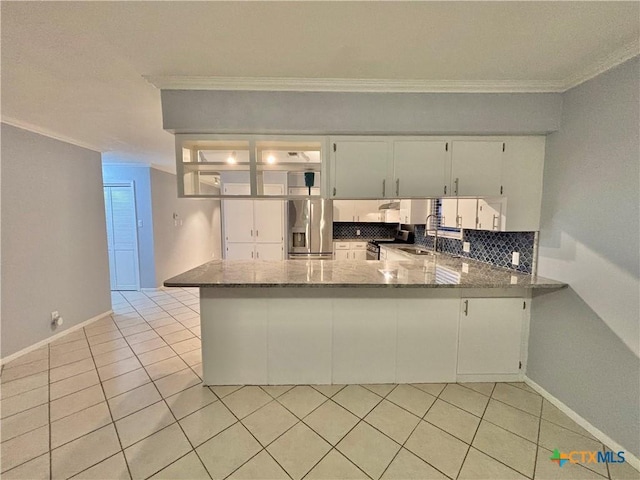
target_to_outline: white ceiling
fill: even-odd
[[[138,161],[173,170],[174,157],[173,136],[163,131],[159,90],[144,78],[160,85],[269,89],[364,90],[373,83],[397,91],[562,91],[640,52],[638,44],[640,21],[640,2],[102,2],[1,2],[2,119],[6,122],[104,152],[104,158],[110,161]]]

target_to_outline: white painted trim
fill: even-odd
[[[625,451],[625,458],[628,463],[637,470],[640,470],[640,459],[634,455],[627,449],[612,439],[606,434],[594,426],[582,417],[561,401],[535,382],[526,376],[524,376],[524,382],[532,388],[571,419],[612,450],[616,452],[619,451]]]
[[[79,324],[73,326],[46,339],[36,343],[4,358],[0,359],[0,365],[3,365],[19,357],[35,350],[41,347],[59,339],[69,334],[87,326],[92,323],[112,314],[113,314],[113,310],[108,310],[108,311],[93,317]]]
[[[490,382],[519,382],[523,381],[524,376],[520,372],[515,374],[456,374],[456,382],[461,383]]]
[[[588,80],[640,54],[640,43],[638,39],[634,39],[613,52],[607,55],[602,56],[586,68],[579,72],[564,79],[563,84],[563,92],[583,83]]]
[[[21,121],[12,117],[2,116],[1,122],[14,127],[29,131],[41,135],[76,146],[100,153],[102,152],[102,149],[94,145],[88,144],[69,137],[64,136],[51,131],[26,122]]]
[[[456,93],[543,93],[564,91],[562,82],[546,81],[514,81],[506,80],[484,81],[433,80],[361,79],[327,78],[258,77],[218,77],[196,76],[144,76],[147,81],[162,90],[218,90],[283,91],[322,92],[371,92]]]

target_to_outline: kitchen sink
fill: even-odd
[[[436,255],[436,253],[432,251],[414,247],[398,247],[397,249],[404,252],[409,253],[413,255],[429,256]]]

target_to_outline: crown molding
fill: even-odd
[[[640,40],[635,38],[611,53],[600,57],[594,62],[586,68],[579,72],[566,78],[562,83],[563,87],[562,91],[568,90],[583,83],[608,70],[615,67],[640,54]]]
[[[563,88],[562,82],[535,81],[488,81],[426,80],[368,79],[318,78],[268,77],[218,77],[196,76],[150,76],[143,77],[150,83],[161,90],[179,90],[288,91],[311,92],[375,92],[408,93],[538,93],[561,92]]]
[[[14,127],[25,130],[69,144],[90,150],[100,153],[102,152],[101,148],[94,145],[82,142],[70,137],[65,136],[23,121],[11,117],[3,116],[1,118],[1,122]]]

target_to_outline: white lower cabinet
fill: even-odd
[[[526,302],[521,298],[461,298],[460,310],[457,374],[518,374],[520,369],[523,322]]]
[[[225,260],[283,260],[284,256],[283,247],[283,243],[229,243],[226,244],[225,255]]]
[[[334,260],[366,260],[366,250],[367,242],[334,242]]]

